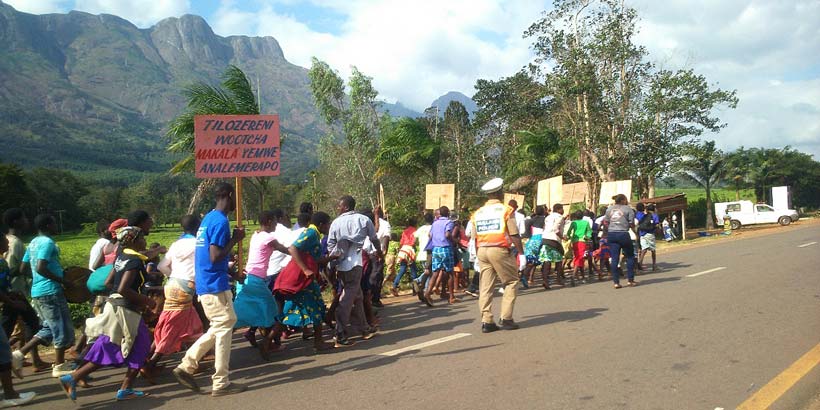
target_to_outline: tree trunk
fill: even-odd
[[[706,189],[706,230],[710,230],[715,228],[715,224],[713,214],[713,206],[711,196],[711,186],[707,184]]]
[[[188,207],[187,214],[195,214],[196,210],[200,203],[216,184],[218,180],[214,179],[205,179],[200,182],[197,188],[192,197]]]
[[[648,193],[648,198],[655,198],[656,194],[656,180],[655,176],[650,175],[647,177]]]

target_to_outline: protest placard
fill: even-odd
[[[563,191],[562,189],[563,181],[563,176],[558,176],[539,181],[537,185],[536,205],[545,205],[551,208],[556,203],[561,203]]]
[[[278,115],[205,115],[195,117],[195,177],[202,178],[252,177],[267,176],[278,176],[280,172],[280,124]]]
[[[627,199],[631,201],[632,180],[620,180],[618,181],[602,182],[599,200],[599,204],[609,204],[613,203],[612,197],[618,194],[622,194],[626,195]]]
[[[455,206],[455,184],[427,184],[426,186],[425,209],[436,209],[445,206],[452,210]]]

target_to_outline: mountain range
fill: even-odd
[[[280,115],[284,137],[282,173],[286,180],[299,180],[317,164],[316,149],[320,136],[328,132],[313,103],[306,69],[287,62],[278,41],[271,37],[217,36],[202,17],[191,15],[165,19],[149,28],[141,29],[121,18],[111,15],[95,15],[74,11],[64,14],[35,15],[19,12],[0,1],[0,143],[4,148],[0,161],[16,163],[28,168],[38,166],[65,168],[100,179],[122,181],[135,180],[146,172],[165,172],[174,158],[165,151],[164,125],[186,107],[181,91],[184,86],[196,81],[218,84],[220,75],[230,63],[239,66],[258,89],[263,112],[274,112]],[[382,109],[394,116],[422,116],[418,112],[398,104],[383,104]],[[444,96],[433,103],[445,106],[449,101]],[[463,102],[469,97],[447,93]]]

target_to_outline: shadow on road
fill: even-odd
[[[641,279],[639,282],[639,286],[643,286],[660,283],[668,282],[672,282],[681,280],[681,277],[665,277],[663,278],[657,278]]]
[[[523,327],[530,327],[541,326],[559,322],[577,322],[599,316],[604,312],[608,310],[607,308],[592,308],[582,311],[568,311],[549,313],[542,315],[525,316],[524,320],[517,322]]]

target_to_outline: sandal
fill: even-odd
[[[638,285],[638,282],[636,281],[629,281],[628,284],[629,287],[634,287]]]
[[[256,331],[252,332],[249,330],[245,332],[244,332],[243,336],[249,343],[252,347],[258,347],[255,332]]]
[[[60,384],[62,389],[66,395],[72,402],[76,402],[76,382],[70,374],[68,375],[61,376],[58,380]]]
[[[116,400],[118,401],[122,401],[137,398],[141,398],[149,395],[150,394],[142,391],[135,390],[128,388],[130,389],[121,389],[117,391]]]
[[[619,284],[615,284],[614,287],[615,289],[619,289],[623,287]]]

